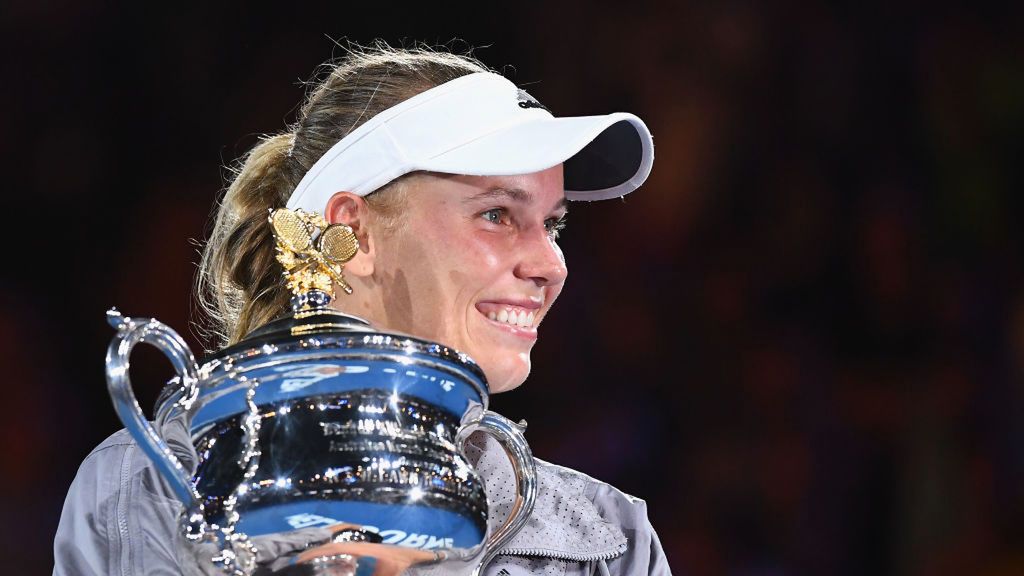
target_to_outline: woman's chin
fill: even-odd
[[[498,362],[492,361],[486,361],[479,363],[487,378],[490,393],[494,394],[508,391],[516,388],[523,384],[530,372],[530,360],[528,354],[520,354],[511,361],[506,360]]]

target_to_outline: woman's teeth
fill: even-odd
[[[488,315],[489,319],[499,322],[521,327],[529,327],[533,325],[535,318],[534,312],[519,311],[504,309],[499,312],[490,312]]]

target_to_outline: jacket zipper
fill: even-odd
[[[576,562],[584,562],[606,560],[622,555],[628,547],[627,543],[623,543],[614,550],[598,554],[577,554],[537,548],[511,548],[499,550],[496,554],[501,555],[530,556],[539,556]]]

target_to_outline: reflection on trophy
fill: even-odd
[[[454,574],[478,574],[493,552],[523,527],[534,503],[536,482],[533,458],[518,426],[487,410],[489,392],[481,369],[465,355],[439,344],[374,330],[366,322],[328,308],[334,285],[349,290],[340,271],[357,249],[350,231],[338,225],[328,226],[320,216],[282,209],[270,214],[279,256],[294,295],[291,314],[266,325],[199,364],[177,332],[156,320],[124,317],[112,309],[107,316],[118,332],[108,350],[106,365],[109,388],[119,417],[184,505],[181,534],[193,546],[216,550],[207,560],[229,574],[250,575],[256,570],[257,538],[318,526],[332,526],[333,540],[297,554],[280,574],[398,574],[410,568]],[[515,468],[518,498],[508,521],[494,533],[489,532],[487,501],[481,478],[466,459],[461,446],[477,430],[492,434],[504,447]],[[128,373],[130,352],[141,341],[157,347],[170,358],[179,376],[169,384],[157,402],[155,425],[145,418],[133,395]],[[180,459],[169,445],[182,444],[196,456],[194,466]],[[185,430],[183,442],[170,441],[174,430]]]

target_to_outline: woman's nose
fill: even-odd
[[[549,235],[547,231],[542,229],[542,233],[538,234],[532,233],[521,239],[523,243],[521,256],[515,270],[515,274],[519,278],[532,281],[539,286],[545,286],[563,283],[567,275],[567,269],[563,253],[553,238]]]

